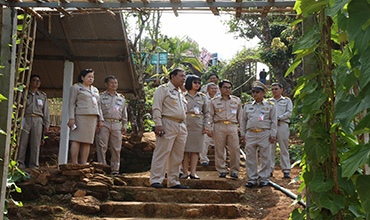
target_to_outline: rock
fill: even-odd
[[[66,183],[56,185],[55,188],[56,192],[65,194],[69,193],[73,193],[75,191],[75,187],[77,183],[70,181],[69,181],[65,182]]]
[[[95,162],[94,161],[91,165],[96,169],[98,169],[102,170],[106,173],[109,174],[107,173],[111,173],[111,167],[109,165]]]
[[[122,147],[129,149],[132,149],[134,145],[127,141],[126,141],[122,143]]]
[[[88,178],[84,178],[81,180],[85,183],[91,182],[90,181],[90,179]]]
[[[67,194],[65,194],[61,199],[62,202],[69,203],[71,200],[72,199],[72,195],[69,193]]]
[[[86,183],[86,188],[92,191],[101,192],[108,192],[108,186],[106,184],[99,182],[93,181]]]
[[[60,213],[64,211],[63,207],[58,206],[54,206],[56,207],[53,207],[54,213]]]
[[[69,163],[67,164],[63,164],[59,165],[59,169],[63,171],[70,170],[78,170],[88,168],[91,166],[88,164],[82,165],[84,164],[75,164]]]
[[[45,173],[41,173],[36,180],[36,183],[40,183],[40,184],[45,186],[48,182],[50,180],[48,180],[50,176],[51,176],[49,172],[43,172]]]
[[[120,178],[118,177],[114,177],[114,185],[121,186],[127,186],[127,183]]]
[[[86,175],[80,170],[66,170],[62,172],[62,175],[69,176],[77,176],[81,177]]]
[[[96,168],[95,171],[95,173],[106,174],[106,172],[104,170]]]
[[[94,178],[91,180],[103,183],[109,186],[112,186],[114,182],[113,182],[112,178],[106,176],[102,174],[96,174]]]
[[[64,183],[66,181],[66,177],[62,176],[53,176],[53,175],[48,179],[52,182],[57,183]]]
[[[100,207],[103,212],[107,214],[111,214],[113,212],[114,208],[112,204],[110,203],[105,203],[100,206]]]
[[[112,190],[111,189],[110,194],[111,196],[114,201],[123,201],[124,196],[123,195],[122,193]]]
[[[54,209],[52,207],[45,205],[38,205],[40,206],[35,206],[34,208],[34,212],[39,216],[44,216],[42,217],[48,216],[52,216],[54,213]]]
[[[86,195],[86,191],[78,189],[74,194],[74,197],[84,197]]]
[[[192,218],[194,219],[200,216],[201,215],[201,211],[199,209],[193,208],[194,209],[190,209],[186,210],[184,214],[186,218]]]
[[[100,204],[99,200],[98,200],[92,196],[87,196],[83,197],[76,197],[72,198],[71,202],[73,209],[74,209],[79,212],[81,212],[87,214],[94,214],[99,212],[100,210]]]
[[[13,192],[11,194],[13,199],[17,201],[29,201],[34,200],[40,198],[40,195],[39,188],[35,186],[35,184],[31,182],[24,182],[20,183],[17,183],[17,186],[21,188],[22,192],[21,193]]]

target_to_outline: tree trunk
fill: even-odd
[[[143,136],[144,130],[144,126],[143,117],[145,113],[145,108],[144,110],[145,104],[145,98],[143,99],[130,99],[129,101],[128,110],[129,120],[131,124],[131,128],[132,128],[130,140],[134,141],[135,142],[140,142]]]
[[[283,62],[281,63],[271,63],[273,70],[274,75],[277,81],[278,82],[283,85],[284,91],[284,95],[289,97],[292,98],[294,94],[292,92],[294,89],[296,85],[296,81],[292,79],[292,74],[290,74],[286,77],[284,77],[287,70],[288,70],[289,66],[289,62]]]

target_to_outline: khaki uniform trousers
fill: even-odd
[[[199,154],[200,163],[209,163],[210,160],[209,159],[207,156],[208,154],[208,149],[210,145],[213,146],[214,146],[214,142],[213,138],[207,136],[209,135],[205,134],[204,137],[203,151],[200,153]]]
[[[270,143],[269,139],[270,135],[270,130],[265,130],[260,132],[247,131],[246,136],[245,134],[246,142],[245,152],[246,156],[246,169],[248,178],[248,182],[255,184],[257,184],[257,180],[260,180],[260,182],[268,182],[270,174]],[[260,168],[257,173],[258,165],[258,153],[257,148],[260,147]]]
[[[277,143],[279,144],[280,152],[280,164],[284,173],[290,173],[291,168],[290,161],[290,157],[288,149],[289,147],[289,133],[290,135],[289,125],[286,123],[280,123],[280,126],[277,127]],[[270,168],[271,166],[271,172],[274,172],[275,160],[276,143],[273,144],[271,144],[271,157],[270,161],[271,163]]]
[[[34,117],[30,116],[26,116],[24,119],[24,125],[22,129],[21,138],[18,152],[17,159],[19,163],[19,168],[38,168],[39,164],[39,156],[41,140],[43,129],[43,118],[38,116]],[[30,157],[28,167],[25,163],[28,144],[30,148]]]
[[[215,160],[216,170],[221,173],[227,173],[226,163],[225,156],[225,148],[227,144],[230,154],[230,169],[231,173],[235,173],[238,174],[240,166],[240,150],[238,132],[238,126],[235,124],[214,123],[214,127],[213,135],[215,146]]]
[[[185,122],[179,123],[162,117],[162,121],[165,133],[162,137],[156,137],[156,148],[154,149],[152,161],[151,165],[150,182],[151,184],[156,183],[162,183],[165,175],[167,165],[167,187],[174,186],[180,184],[179,179],[179,168],[182,163],[183,158],[184,154],[185,143],[187,138],[187,130]]]
[[[112,173],[117,173],[119,172],[120,164],[120,153],[122,145],[122,139],[121,126],[120,122],[113,122],[105,121],[104,126],[100,128],[99,132],[96,136],[97,154],[98,163],[107,164],[106,159],[106,153],[109,145],[110,148],[111,156],[110,164]]]

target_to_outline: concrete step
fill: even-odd
[[[214,165],[212,166],[206,166],[198,165],[196,169],[198,171],[216,171],[216,169]]]
[[[201,179],[199,180],[194,180],[190,179],[184,180],[180,180],[181,184],[188,186],[192,189],[212,189],[227,190],[231,190],[235,189],[239,187],[238,182],[233,180],[229,179],[218,178],[218,173],[216,172],[211,173],[213,174],[206,175],[202,175],[203,173],[202,172],[198,172],[198,176],[199,175]],[[149,177],[141,177],[129,176],[127,177],[121,177],[122,180],[126,182],[128,186],[142,186],[149,187],[150,185],[149,181]],[[165,178],[162,184],[166,187],[166,180]]]
[[[201,189],[192,189],[184,190],[165,188],[157,189],[150,187],[117,186],[113,186],[109,193],[112,195],[112,200],[117,201],[131,201],[144,202],[148,201],[155,202],[180,203],[225,203],[227,200],[227,203],[235,203],[239,202],[242,193],[235,190]]]
[[[147,202],[124,202],[111,201],[104,203],[100,206],[100,210],[103,211],[104,215],[111,217],[149,217],[173,219],[176,218],[189,218],[196,219],[205,218],[209,219],[214,218],[235,218],[240,217],[243,210],[244,209],[242,205],[234,204],[181,204],[169,203]]]

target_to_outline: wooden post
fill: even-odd
[[[2,10],[1,19],[1,64],[5,68],[0,72],[3,74],[0,78],[0,93],[8,99],[1,102],[0,105],[0,128],[6,132],[6,135],[0,134],[0,173],[1,179],[0,184],[1,184],[0,207],[0,220],[3,220],[3,215],[6,196],[7,175],[9,166],[10,152],[10,135],[12,122],[12,118],[14,90],[15,71],[16,55],[16,41],[16,37],[17,23],[17,11],[13,8],[5,8],[1,7],[0,10]]]
[[[70,87],[72,86],[73,80],[74,65],[73,62],[66,60],[64,64],[64,75],[63,88],[63,92],[62,117],[61,122],[60,137],[59,156],[58,163],[59,165],[68,163],[69,136],[69,132],[70,130],[67,125],[69,118],[69,109],[68,111],[69,101]]]

